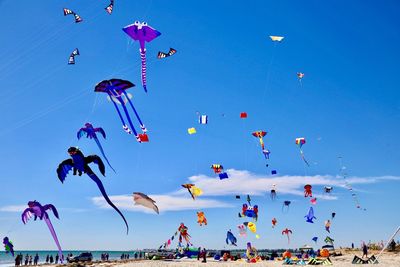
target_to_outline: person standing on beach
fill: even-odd
[[[46,264],[50,263],[49,262],[49,255],[47,255],[46,258]]]
[[[351,244],[352,249],[354,249],[354,243]]]
[[[23,265],[28,265],[29,258],[28,254],[26,254],[25,259],[25,264]]]
[[[197,261],[199,261],[201,256],[201,247],[199,247],[198,250]]]
[[[203,261],[201,262],[206,263],[207,262],[206,259],[207,252],[205,248],[204,247],[202,254],[203,252]]]
[[[32,265],[32,256],[30,254],[29,259],[29,265]]]
[[[59,259],[59,255],[57,254],[55,257],[55,264],[57,264]]]
[[[38,265],[39,257],[37,252],[34,258],[34,265]]]
[[[54,259],[52,255],[50,255],[50,264],[53,264],[54,260]]]
[[[366,244],[365,243],[364,241],[363,244],[362,249],[363,253],[362,257],[363,259],[365,255],[367,259],[368,257],[368,248]]]

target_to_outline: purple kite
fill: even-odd
[[[126,90],[135,86],[134,84],[129,81],[120,79],[111,79],[109,80],[104,80],[98,83],[95,87],[95,92],[100,92],[107,93],[109,98],[114,105],[117,111],[123,126],[124,131],[130,134],[134,134],[138,142],[148,142],[148,137],[146,134],[147,130],[140,118],[130,99],[130,95],[126,93]],[[134,112],[136,117],[139,122],[143,134],[139,134],[137,133],[127,110],[126,103],[129,103]],[[125,113],[125,115],[129,123],[130,129],[126,123],[119,109],[117,104],[121,105]]]
[[[148,26],[146,22],[141,23],[138,21],[136,21],[132,24],[128,25],[122,30],[131,37],[134,41],[139,41],[140,45],[141,67],[141,75],[143,88],[147,93],[146,78],[146,53],[145,42],[150,42],[162,34],[150,26]]]
[[[28,208],[24,210],[21,216],[22,217],[22,221],[25,225],[29,219],[33,216],[35,221],[38,218],[45,221],[58,248],[59,257],[61,262],[62,264],[63,262],[63,257],[62,250],[55,231],[49,217],[48,213],[45,211],[50,210],[51,210],[56,218],[59,219],[58,211],[56,210],[55,206],[51,204],[47,204],[43,206],[38,202],[36,200],[32,201],[28,201]]]
[[[109,205],[117,211],[124,221],[127,229],[127,235],[129,231],[129,227],[127,222],[124,216],[121,212],[112,202],[109,198],[101,181],[88,165],[90,163],[94,163],[98,165],[99,169],[103,176],[105,176],[105,168],[104,164],[99,156],[95,155],[90,155],[86,157],[84,155],[78,148],[74,147],[69,147],[68,152],[72,159],[67,159],[60,163],[57,169],[58,179],[63,183],[69,171],[73,168],[73,175],[77,175],[77,172],[80,177],[85,172],[97,185],[104,198]]]
[[[97,137],[96,132],[100,133],[103,137],[105,139],[106,139],[106,135],[105,131],[101,128],[94,128],[92,124],[90,123],[85,123],[85,127],[81,128],[80,129],[77,133],[77,136],[78,140],[86,134],[86,137],[90,139],[94,139],[102,154],[108,164],[111,169],[115,172],[114,168],[111,165],[108,160],[102,147],[100,142]]]

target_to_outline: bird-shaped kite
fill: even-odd
[[[114,4],[114,0],[110,0],[110,4],[105,8],[106,12],[111,15],[111,14],[113,10]]]
[[[155,205],[156,201],[155,201],[147,195],[143,193],[139,192],[134,192],[133,195],[133,199],[135,203],[135,205],[141,205],[148,208],[153,210],[158,214],[159,214],[159,210],[156,204]]]
[[[333,239],[328,236],[324,239],[325,243],[331,243],[329,244],[333,245],[334,239]]]
[[[69,9],[65,8],[63,9],[64,15],[65,16],[73,14],[71,15],[73,15],[75,19],[75,23],[78,23],[83,21],[81,17],[73,11]]]
[[[129,81],[120,79],[111,79],[109,80],[104,80],[98,83],[95,87],[95,92],[99,92],[106,93],[116,109],[123,126],[124,131],[130,134],[134,134],[138,142],[148,142],[148,137],[146,134],[147,130],[140,118],[130,99],[130,95],[126,93],[126,90],[135,86],[134,84]],[[140,125],[143,134],[138,134],[134,127],[126,106],[127,102],[130,105]],[[117,104],[121,105],[124,111],[126,117],[129,123],[129,128],[126,123],[119,109]]]
[[[306,139],[303,137],[299,138],[296,138],[295,142],[298,146],[300,150],[301,157],[307,166],[309,166],[309,164],[307,160],[305,158],[304,154],[302,150],[302,146],[306,143]]]
[[[38,202],[35,200],[33,201],[29,201],[28,204],[28,208],[24,210],[21,216],[22,220],[22,221],[25,225],[29,219],[33,216],[35,221],[38,218],[45,221],[55,242],[58,249],[59,258],[62,264],[64,258],[63,257],[62,250],[55,231],[48,214],[46,211],[51,210],[56,218],[59,219],[58,211],[57,210],[54,205],[50,204],[47,204],[43,206]]]
[[[162,34],[150,26],[148,26],[146,22],[140,23],[139,21],[135,21],[134,23],[123,28],[123,31],[127,34],[134,40],[139,42],[140,46],[141,68],[141,75],[143,88],[147,93],[146,74],[146,53],[145,42],[150,42]]]
[[[168,53],[166,53],[159,51],[157,57],[159,59],[165,58],[173,55],[178,51],[172,48],[171,47]]]
[[[3,242],[6,254],[7,253],[10,253],[14,258],[14,248],[13,244],[9,239],[8,237],[4,237],[3,240]]]
[[[199,196],[203,193],[201,189],[197,187],[193,184],[182,184],[181,186],[187,189],[194,201],[195,199],[195,198]]]
[[[233,234],[231,231],[232,230],[228,230],[227,232],[226,243],[227,244],[229,245],[230,242],[230,245],[236,246],[237,246],[237,239]]]
[[[86,135],[86,137],[90,139],[94,139],[102,155],[111,169],[115,172],[114,168],[113,168],[109,162],[108,158],[107,158],[100,142],[98,138],[97,137],[96,133],[100,133],[103,137],[105,139],[106,139],[106,135],[105,131],[101,128],[94,128],[92,124],[90,123],[85,123],[85,127],[81,128],[80,129],[77,133],[77,136],[78,140],[82,137]]]
[[[290,239],[289,234],[292,234],[292,230],[291,230],[287,228],[286,228],[282,231],[282,235],[285,235],[283,234],[287,235],[288,243],[289,244],[290,243]]]
[[[303,217],[307,218],[306,219],[306,222],[310,223],[314,223],[313,220],[314,219],[316,219],[315,215],[314,217],[314,212],[313,207],[310,207],[307,215]]]
[[[71,65],[75,64],[75,56],[80,55],[78,48],[75,48],[72,53],[71,53],[69,57],[68,64]]]
[[[57,169],[57,173],[59,180],[63,183],[67,175],[72,168],[73,170],[73,175],[77,175],[77,172],[80,177],[84,173],[88,175],[97,185],[104,198],[109,205],[121,216],[125,223],[127,230],[128,235],[129,228],[128,224],[124,216],[121,212],[113,203],[109,198],[101,181],[88,165],[91,163],[97,164],[102,175],[105,176],[105,168],[104,164],[99,156],[95,155],[90,155],[86,157],[84,155],[77,147],[69,147],[68,152],[71,157],[70,159],[67,159],[60,163]]]

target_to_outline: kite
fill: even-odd
[[[5,248],[6,253],[10,253],[14,258],[14,248],[13,244],[9,239],[8,237],[4,237],[3,239],[3,243]]]
[[[268,159],[269,159],[269,157],[270,151],[266,149],[264,144],[263,137],[268,133],[264,131],[256,131],[251,134],[255,137],[258,138],[261,146],[262,152],[263,153],[265,158]]]
[[[248,236],[247,235],[247,230],[245,225],[244,224],[240,224],[239,226],[238,224],[239,236],[244,237]]]
[[[134,23],[123,28],[123,31],[130,36],[133,40],[138,41],[140,45],[141,69],[141,74],[142,84],[145,92],[147,92],[146,75],[146,53],[145,42],[150,42],[162,34],[150,26],[148,26],[146,22],[140,23],[139,21],[135,21]]]
[[[317,198],[312,198],[310,201],[310,202],[312,205],[316,205],[317,203]]]
[[[335,216],[336,214],[334,211],[331,215],[332,220]]]
[[[166,53],[159,51],[157,57],[159,59],[165,58],[173,55],[178,51],[173,48],[170,48],[169,52],[167,53]]]
[[[271,175],[276,175],[277,173],[277,171],[276,170],[272,170],[271,173]]]
[[[272,188],[270,192],[270,194],[271,200],[275,200],[276,198],[276,185],[274,184],[273,183]]]
[[[275,227],[277,223],[277,219],[275,218],[273,218],[271,222],[272,222],[272,228],[274,228]]]
[[[298,72],[297,75],[298,78],[301,83],[302,78],[306,75],[304,73]]]
[[[213,168],[214,173],[218,175],[221,180],[224,179],[229,178],[226,172],[224,172],[223,166],[220,164],[212,164],[211,167],[212,170]]]
[[[246,252],[246,256],[248,260],[252,263],[254,263],[260,260],[258,256],[257,250],[256,248],[252,246],[250,242],[247,243]]]
[[[251,232],[256,233],[256,224],[252,222],[245,222],[243,223]]]
[[[283,204],[282,208],[282,212],[288,212],[289,210],[289,206],[291,203],[291,201],[284,201]]]
[[[326,242],[324,243],[331,243],[329,244],[333,245],[334,239],[333,239],[328,236],[327,236],[324,241]]]
[[[251,200],[250,195],[247,195],[247,201],[250,206],[251,206]]]
[[[254,205],[254,207],[248,206],[247,204],[243,204],[242,209],[242,213],[238,213],[239,217],[247,217],[254,218],[256,222],[257,221],[258,215],[258,205]]]
[[[100,133],[103,137],[105,139],[106,139],[106,135],[105,131],[101,128],[94,128],[92,124],[90,123],[85,123],[85,127],[81,128],[80,129],[77,133],[77,136],[78,140],[85,135],[86,135],[86,138],[93,139],[96,143],[102,155],[111,169],[115,172],[114,168],[113,168],[109,162],[108,158],[107,158],[100,142],[98,138],[97,137],[96,133]]]
[[[303,137],[299,138],[296,138],[295,142],[299,147],[301,156],[303,160],[306,164],[308,167],[309,165],[309,164],[306,159],[305,160],[304,154],[302,150],[302,146],[306,143],[306,139]]]
[[[197,222],[198,222],[201,227],[203,225],[201,224],[207,225],[207,220],[204,214],[204,212],[200,211],[201,212],[197,212],[197,216],[198,218]]]
[[[147,130],[140,118],[130,99],[132,97],[126,93],[126,90],[135,86],[134,84],[129,81],[120,79],[111,79],[109,80],[104,80],[98,83],[95,87],[95,92],[107,93],[109,99],[114,105],[115,109],[116,109],[123,126],[124,131],[129,134],[133,132],[136,138],[139,143],[148,141]],[[138,135],[137,133],[128,112],[126,105],[128,102],[134,112],[143,133]],[[126,123],[120,111],[117,104],[121,105],[125,113],[125,115],[129,123],[130,129]]]
[[[292,231],[289,229],[287,228],[282,231],[282,235],[286,234],[287,235],[288,243],[289,244],[290,243],[290,239],[289,234],[292,234]]]
[[[179,244],[183,243],[182,242],[182,240],[186,240],[185,241],[187,245],[191,245],[190,241],[190,237],[191,237],[188,233],[188,227],[183,224],[185,223],[181,223],[178,229],[179,235]]]
[[[188,132],[191,136],[191,134],[195,134],[196,132],[196,130],[193,126],[192,128],[188,128]]]
[[[197,187],[193,184],[185,184],[181,185],[181,186],[187,189],[193,199],[194,201],[196,197],[202,195],[203,193],[201,189]]]
[[[327,186],[324,187],[324,192],[327,193],[331,193],[331,192],[333,189],[333,187]]]
[[[329,234],[330,232],[330,230],[331,222],[332,221],[329,220],[325,221],[325,229]]]
[[[304,186],[304,197],[312,197],[312,186],[308,184]]]
[[[68,64],[71,65],[75,64],[75,56],[80,55],[78,48],[75,48],[72,53],[71,53],[69,57]]]
[[[248,117],[247,113],[245,112],[241,112],[240,114],[240,118],[244,119]]]
[[[285,37],[279,36],[269,36],[273,42],[281,42],[284,38]]]
[[[120,215],[125,223],[127,230],[128,235],[129,228],[128,224],[124,216],[121,212],[113,203],[109,198],[101,181],[89,166],[90,163],[94,163],[97,164],[102,175],[105,176],[105,168],[104,164],[99,156],[95,155],[90,155],[86,157],[84,155],[77,147],[69,147],[68,152],[71,158],[65,160],[60,163],[57,169],[57,174],[60,181],[64,183],[66,177],[70,170],[73,169],[73,175],[77,175],[77,172],[80,177],[84,172],[96,183],[99,189],[107,203]]]
[[[114,0],[110,0],[110,4],[105,8],[106,12],[111,15],[111,14],[113,10],[114,4]]]
[[[22,220],[22,221],[25,225],[29,219],[33,216],[35,221],[38,218],[45,221],[56,244],[58,248],[58,251],[60,262],[63,263],[63,257],[62,250],[55,231],[49,217],[48,213],[45,211],[50,210],[51,210],[56,218],[59,219],[58,211],[56,210],[55,206],[51,204],[47,204],[43,206],[38,202],[36,200],[32,201],[28,201],[28,208],[24,210],[21,216]]]
[[[229,241],[231,245],[236,246],[237,246],[237,239],[233,234],[230,229],[228,232],[227,230],[226,245],[227,243],[229,246]]]
[[[64,16],[70,15],[72,14],[73,15],[75,19],[75,23],[77,23],[82,22],[82,18],[77,14],[73,11],[69,9],[65,8],[63,10],[64,12]]]
[[[155,205],[156,201],[155,201],[147,195],[143,193],[139,192],[134,192],[133,195],[133,199],[135,203],[135,205],[140,205],[149,208],[153,210],[158,214],[159,214],[159,210],[156,204]]]
[[[313,241],[316,243],[317,243],[318,237],[313,237],[312,240]]]
[[[313,207],[310,207],[307,215],[303,217],[305,217],[307,219],[306,222],[313,223],[314,223],[313,220],[314,219],[316,219],[315,215],[314,217],[314,212]]]
[[[199,123],[202,124],[207,124],[208,122],[208,116],[206,115],[203,115],[199,116]]]
[[[240,195],[236,195],[235,197],[236,199],[240,199]]]

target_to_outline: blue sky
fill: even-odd
[[[394,199],[398,192],[400,176],[398,168],[400,146],[398,140],[400,111],[398,73],[400,35],[398,29],[398,1],[324,1],[295,2],[291,1],[253,1],[249,4],[227,1],[130,1],[116,0],[114,12],[110,16],[103,10],[108,1],[0,1],[2,26],[0,74],[2,83],[0,111],[3,115],[0,135],[2,142],[0,172],[2,200],[0,211],[0,235],[8,235],[18,249],[56,249],[44,222],[32,221],[23,226],[19,211],[30,200],[55,204],[62,219],[53,221],[63,249],[128,249],[157,247],[174,233],[180,222],[186,222],[195,245],[216,248],[223,248],[226,232],[244,221],[236,217],[244,201],[235,199],[234,195],[251,193],[261,210],[257,226],[260,237],[257,241],[250,233],[248,239],[239,239],[239,247],[251,240],[258,247],[288,247],[287,240],[280,232],[287,227],[294,229],[289,248],[309,243],[312,237],[325,238],[324,222],[334,210],[338,214],[330,228],[337,245],[359,244],[361,240],[385,240],[399,224],[400,219]],[[131,233],[126,237],[122,220],[114,211],[103,207],[97,187],[88,177],[69,176],[63,185],[57,178],[55,170],[60,162],[68,157],[67,148],[77,144],[85,154],[100,154],[92,140],[76,140],[76,131],[86,122],[105,128],[107,139],[101,141],[117,174],[108,171],[102,179],[109,194],[122,209],[131,227]],[[96,82],[114,77],[130,80],[138,86],[130,90],[135,105],[149,131],[150,143],[139,144],[123,131],[113,105],[103,96],[93,92]],[[148,95],[141,88],[139,47],[121,29],[136,20],[146,21],[163,34],[147,45]],[[129,203],[133,191],[139,191],[155,197],[160,207],[160,215],[145,212]],[[317,217],[315,224],[307,224],[304,218],[311,204],[301,194],[304,184],[312,182],[319,199],[314,209]],[[339,174],[338,156],[342,156],[351,182],[366,212],[358,211]],[[258,140],[250,135],[255,130],[266,130],[265,144],[271,152],[270,167],[266,168]],[[193,202],[179,185],[194,180],[205,194]],[[231,175],[230,180],[219,181],[209,168],[212,163],[222,163]],[[304,153],[312,165],[305,168],[294,141],[296,137],[305,137]],[[63,7],[72,9],[83,18],[83,23],[75,24],[72,17],[63,17]],[[156,60],[157,51],[167,51],[171,46],[179,51],[172,58]],[[196,224],[198,209],[205,212],[209,225],[201,227]],[[270,183],[277,181],[278,199],[273,203],[269,198]],[[81,53],[73,66],[67,65],[68,56],[77,46]],[[323,199],[322,189],[325,184],[335,186],[331,199]],[[209,125],[197,124],[197,113],[209,115]],[[290,211],[284,215],[281,210],[282,200],[292,200]],[[281,43],[272,43],[268,35],[286,36]],[[278,218],[278,227],[273,230],[270,223],[272,217]],[[296,72],[306,73],[301,85],[297,79]],[[196,127],[197,135],[186,134],[189,127]],[[239,113],[248,112],[248,119],[240,120]],[[278,176],[269,176],[271,168],[278,170]]]

